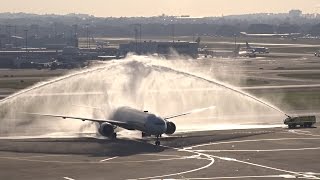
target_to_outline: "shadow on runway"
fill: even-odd
[[[28,139],[10,140],[0,139],[0,151],[5,151],[27,153],[33,153],[56,154],[85,154],[91,156],[128,156],[136,154],[147,153],[155,153],[164,151],[167,148],[163,147],[157,147],[149,143],[144,141],[140,141],[129,139],[124,139],[110,140],[106,139],[84,138],[66,138],[62,139],[54,138],[48,138],[44,139]]]
[[[272,130],[269,129],[265,131],[261,129],[259,130],[244,130],[208,131],[187,133],[179,134],[174,136],[164,137],[161,138],[161,143],[163,146],[158,147],[153,145],[155,138],[148,138],[139,140],[133,139],[119,139],[115,140],[103,139],[98,139],[89,137],[71,138],[49,138],[27,139],[0,139],[0,151],[5,151],[27,153],[61,154],[85,154],[89,156],[128,156],[137,154],[162,152],[170,147],[180,148],[206,143],[224,141],[252,136],[269,133],[276,131],[283,131],[283,128],[276,128]]]

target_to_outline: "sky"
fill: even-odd
[[[100,17],[140,16],[155,16],[163,14],[170,15],[188,15],[196,17],[211,16],[217,16],[237,14],[245,14],[265,12],[266,13],[278,13],[287,12],[292,9],[299,9],[306,13],[320,13],[320,0],[0,0],[0,12],[23,12],[39,14],[62,14],[75,13],[88,14]]]

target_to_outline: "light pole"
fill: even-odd
[[[237,34],[232,35],[234,36],[234,57],[237,57],[239,52],[239,49],[237,49]]]
[[[237,56],[237,35],[235,33],[234,36],[235,48],[234,53],[235,51],[235,56]]]
[[[235,50],[237,47],[237,36],[238,35],[234,34],[235,46]]]
[[[15,47],[17,47],[17,26],[15,24],[14,28],[15,38]]]
[[[142,38],[142,26],[143,25],[139,24],[139,40],[141,44]]]
[[[2,42],[0,38],[0,49],[2,49]],[[0,28],[0,34],[1,32],[1,26]]]
[[[138,53],[137,50],[138,52],[138,31],[137,27],[134,28],[135,34],[135,53],[139,54]]]
[[[8,32],[9,39],[8,40],[8,44],[11,44],[11,30],[12,26],[11,25],[7,25],[6,28],[7,34]]]
[[[175,24],[172,24],[172,40],[174,44],[175,41]]]
[[[139,34],[138,36],[138,32],[136,32],[137,34],[136,35],[138,40],[139,37],[139,43],[137,43],[138,47],[137,45],[136,53],[139,54],[141,53],[141,50],[142,46],[141,48],[142,44],[142,25],[141,24],[137,24],[137,25],[139,28]],[[138,31],[138,29],[135,30]],[[137,39],[136,41],[138,41]]]
[[[74,47],[78,47],[78,26],[79,25],[75,24],[71,26],[73,26],[73,33],[74,43]]]
[[[87,48],[89,48],[89,28],[88,30],[89,26],[88,28],[89,24],[86,24],[86,28],[87,42]]]
[[[28,30],[24,30],[25,32],[25,43],[26,53],[28,50]]]
[[[27,61],[28,49],[28,30],[27,29],[23,31],[25,31],[25,43],[26,55],[26,59]]]
[[[139,24],[139,29],[140,27],[139,32],[139,42],[140,40],[139,45],[139,54],[141,54],[142,49],[141,45],[142,47],[142,41],[141,43],[142,39],[142,26],[143,25]]]

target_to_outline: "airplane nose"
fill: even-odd
[[[165,124],[158,128],[162,130],[159,130],[162,132],[159,134],[164,134],[166,132],[167,128],[166,122]]]
[[[148,132],[149,130],[151,134],[156,135],[164,134],[166,132],[167,128],[166,122],[163,119],[159,118],[152,118],[154,119],[150,119],[147,124]]]
[[[167,129],[167,125],[166,125],[165,121],[163,121],[162,119],[158,121],[155,123],[155,128],[156,134],[164,134],[165,133]]]

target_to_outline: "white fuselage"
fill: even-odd
[[[269,53],[269,49],[264,47],[254,47],[252,48],[251,48],[254,52],[259,53]]]
[[[125,129],[134,130],[138,130],[151,135],[160,135],[166,132],[167,128],[167,126],[166,121],[161,118],[156,116],[156,115],[145,112],[128,107],[120,107],[115,110],[110,118],[113,120],[121,122],[128,124],[128,127],[124,127]]]

